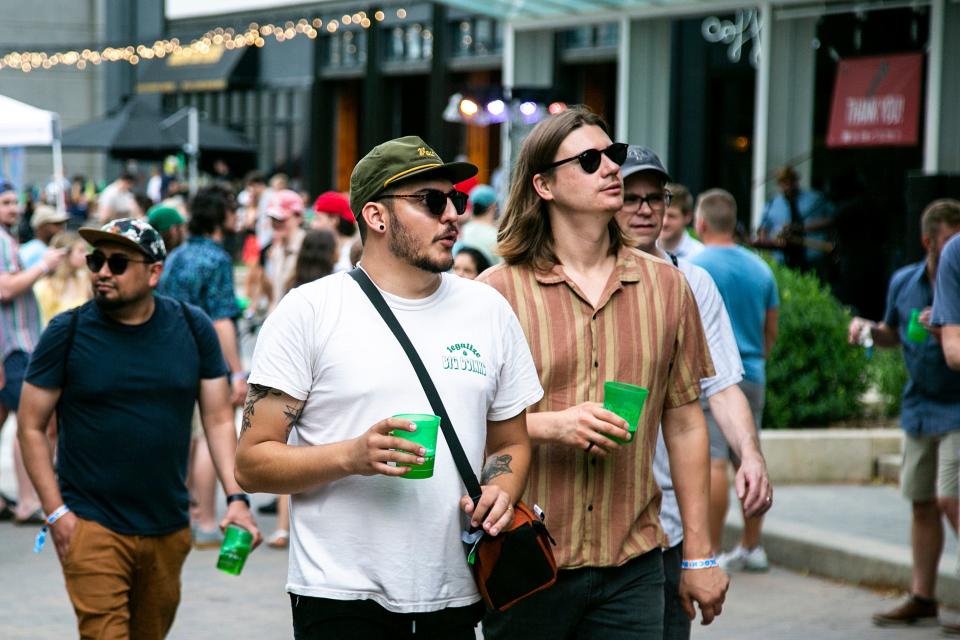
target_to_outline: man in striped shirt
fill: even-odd
[[[60,249],[47,249],[39,261],[29,268],[23,268],[18,256],[18,243],[13,234],[20,213],[16,189],[8,182],[0,181],[0,363],[0,427],[4,423],[9,413],[17,411],[23,379],[30,356],[39,338],[42,328],[39,306],[32,288],[35,282],[57,266],[66,253]],[[26,479],[26,471],[21,471],[17,508],[14,512],[0,497],[0,519],[15,519],[19,523],[28,524],[35,520],[34,513],[40,506],[39,500]],[[22,470],[21,456],[15,455],[18,471]]]
[[[631,248],[614,217],[624,203],[619,167],[627,156],[627,145],[611,143],[603,120],[588,111],[572,108],[537,125],[522,146],[498,239],[505,263],[487,272],[482,279],[500,291],[514,308],[531,348],[546,395],[528,416],[528,431],[535,446],[527,482],[527,499],[545,508],[561,569],[557,584],[502,613],[489,614],[483,625],[486,638],[507,638],[520,627],[527,638],[585,637],[661,640],[663,625],[663,565],[660,548],[667,543],[658,516],[661,495],[651,470],[658,429],[662,419],[684,525],[685,559],[690,567],[708,565],[705,569],[684,572],[679,592],[689,617],[698,603],[706,625],[720,613],[729,579],[717,568],[711,554],[707,520],[709,467],[707,430],[699,403],[700,379],[714,374],[696,303],[683,275],[669,264]],[[607,436],[628,440],[627,422],[602,407],[603,384],[609,379],[647,387],[649,395],[634,436],[621,446]]]

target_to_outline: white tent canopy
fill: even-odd
[[[52,147],[54,179],[57,191],[57,207],[60,212],[65,211],[65,205],[63,189],[63,167],[59,120],[57,113],[40,109],[5,96],[0,95],[0,147],[36,146],[45,147]]]

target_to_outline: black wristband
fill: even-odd
[[[238,493],[234,494],[226,495],[226,502],[228,506],[233,502],[238,501],[243,501],[249,508],[250,504],[249,496],[244,493]]]

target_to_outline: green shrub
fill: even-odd
[[[823,426],[831,422],[859,416],[862,410],[860,398],[868,386],[867,359],[863,348],[846,344],[850,314],[812,274],[802,274],[770,261],[779,288],[780,302],[779,335],[766,365],[767,381],[764,426],[772,428]]]
[[[882,415],[889,418],[900,414],[903,387],[907,384],[908,376],[902,353],[902,348],[892,349],[874,349],[874,354],[868,365],[869,383],[876,388],[882,399]]]

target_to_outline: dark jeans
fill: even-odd
[[[2,364],[5,375],[5,386],[0,389],[0,403],[12,412],[16,412],[18,410],[22,386],[30,358],[29,354],[23,351],[14,351],[5,358]]]
[[[455,607],[429,613],[405,614],[390,612],[371,600],[342,601],[297,595],[290,593],[295,640],[317,640],[321,639],[342,640],[418,640],[475,640],[475,626],[483,615],[484,607],[482,601],[466,607]]]
[[[517,604],[505,612],[489,612],[483,622],[484,637],[488,640],[524,639],[563,640],[661,640],[663,631],[663,592],[664,578],[662,552],[659,547],[619,567],[560,570],[556,585]]]
[[[689,640],[691,632],[691,621],[682,607],[679,596],[679,586],[681,574],[682,548],[682,541],[675,546],[663,551],[662,555],[665,579],[664,586],[664,617],[663,640]]]

